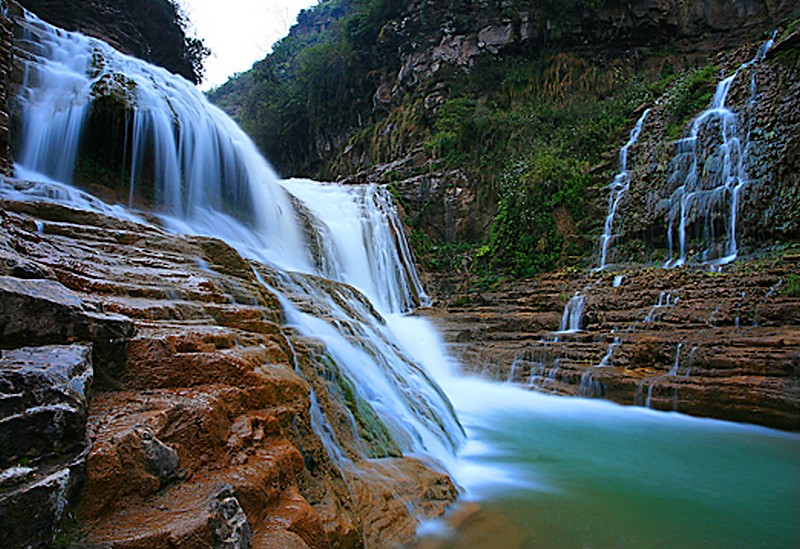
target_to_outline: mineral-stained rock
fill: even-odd
[[[1,215],[0,248],[12,262],[23,259],[48,276],[41,278],[0,277],[0,288],[10,300],[0,304],[9,333],[23,334],[3,341],[5,345],[36,335],[18,315],[19,307],[51,320],[30,319],[44,327],[48,340],[76,339],[97,346],[110,336],[123,342],[118,354],[103,355],[119,364],[102,383],[89,404],[87,432],[92,445],[85,458],[86,479],[76,516],[78,527],[71,542],[76,545],[151,549],[163,547],[247,547],[250,538],[254,547],[354,547],[407,541],[413,535],[418,516],[442,514],[457,493],[447,476],[416,460],[398,457],[386,462],[360,459],[358,434],[337,432],[344,453],[352,458],[352,471],[369,471],[369,475],[345,472],[332,460],[310,426],[310,387],[319,393],[318,407],[336,418],[335,399],[322,398],[326,381],[316,378],[324,344],[295,335],[283,325],[277,298],[257,280],[253,267],[269,279],[268,268],[249,263],[223,241],[202,237],[173,236],[152,225],[137,224],[50,203],[4,201]],[[20,486],[35,474],[11,461],[12,468],[0,478],[4,486]]]
[[[3,350],[0,359],[0,476],[0,547],[48,547],[67,513],[73,511],[77,500],[76,496],[85,476],[85,462],[87,407],[87,395],[92,379],[91,349],[87,346],[75,345]]]

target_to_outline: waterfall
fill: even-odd
[[[672,172],[669,179],[670,187],[674,189],[669,200],[668,227],[667,233],[670,255],[665,267],[680,266],[690,261],[713,265],[723,265],[735,260],[738,256],[737,227],[740,193],[747,184],[746,159],[748,135],[738,128],[738,115],[727,107],[726,102],[733,82],[742,71],[754,64],[761,62],[773,43],[772,38],[760,48],[754,58],[740,66],[735,72],[718,83],[711,106],[694,119],[687,136],[676,143],[677,151],[672,161]],[[756,90],[754,80],[751,85],[751,101],[755,102]]]
[[[216,236],[220,226],[233,230],[233,220],[240,222],[234,234],[249,236],[247,244],[269,262],[287,268],[310,271],[310,259],[288,196],[279,186],[277,176],[249,138],[227,115],[209,103],[191,83],[162,69],[120,53],[101,41],[53,27],[27,12],[20,22],[23,39],[18,41],[17,55],[24,65],[24,78],[18,100],[22,129],[18,156],[17,175],[31,179],[47,178],[64,183],[72,183],[81,140],[94,103],[100,98],[117,102],[126,110],[126,150],[119,151],[127,163],[122,170],[130,172],[128,196],[133,196],[138,186],[152,186],[153,209],[162,214],[193,225],[200,232]]]
[[[321,274],[328,278],[345,281],[359,288],[383,311],[406,311],[425,303],[427,299],[416,271],[411,254],[403,234],[402,226],[387,189],[376,185],[354,185],[322,184],[306,180],[294,179],[282,182],[283,187],[303,204],[313,215],[317,234],[322,235],[317,245],[317,262]]]
[[[572,298],[566,304],[558,329],[559,333],[571,333],[580,331],[585,304],[585,296],[580,292],[576,292]]]
[[[236,247],[243,256],[263,263],[255,269],[257,278],[279,297],[288,323],[302,334],[324,342],[325,360],[330,360],[342,382],[353,388],[357,409],[377,416],[401,452],[425,453],[446,466],[464,436],[449,400],[427,371],[439,367],[440,356],[425,357],[394,333],[401,321],[395,317],[427,301],[389,192],[378,186],[344,186],[303,181],[281,181],[250,140],[222,111],[211,105],[193,85],[167,71],[118,52],[99,40],[57,29],[26,12],[18,52],[26,71],[17,107],[23,129],[16,168],[17,176],[40,183],[6,185],[1,191],[7,198],[59,200],[77,208],[94,210],[142,222],[142,217],[122,206],[112,206],[70,186],[93,105],[110,97],[124,103],[126,131],[118,157],[125,159],[127,197],[134,197],[143,185],[152,189],[152,206],[162,225],[175,232],[215,236]],[[345,455],[325,421],[323,410],[312,393],[312,425],[335,463],[342,463]],[[416,330],[433,330],[423,322],[414,325]],[[371,457],[366,448],[359,457]]]
[[[637,142],[642,130],[643,124],[651,109],[646,109],[636,123],[630,134],[629,139],[620,151],[618,163],[619,169],[617,174],[609,186],[610,192],[608,202],[608,211],[604,225],[604,231],[601,237],[601,250],[598,270],[603,270],[606,266],[607,256],[614,236],[613,231],[614,220],[620,203],[630,187],[631,182],[628,170],[628,151]]]

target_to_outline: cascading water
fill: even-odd
[[[129,197],[139,185],[152,185],[156,211],[166,226],[178,232],[209,235],[225,239],[245,256],[282,270],[266,284],[280,296],[288,320],[299,332],[323,341],[328,355],[356,392],[357,401],[376,413],[401,451],[424,453],[444,463],[450,462],[463,434],[447,397],[412,354],[398,342],[387,319],[393,314],[408,311],[426,300],[389,193],[375,186],[347,187],[292,180],[281,183],[249,138],[223,112],[209,104],[192,84],[161,69],[117,52],[103,42],[53,28],[29,13],[25,15],[20,53],[26,72],[18,107],[23,129],[16,175],[42,184],[3,190],[9,198],[47,198],[112,215],[135,217],[120,206],[110,206],[57,180],[70,183],[85,126],[97,97],[122,91],[130,125],[122,157],[129,159]],[[341,451],[331,449],[336,443],[316,413],[313,421],[333,460],[340,460]],[[333,284],[327,278],[355,286]],[[298,212],[294,200],[304,205]]]
[[[365,401],[380,415],[404,451],[422,451],[448,462],[462,430],[446,398],[433,379],[446,388],[470,436],[450,466],[470,496],[482,498],[483,509],[509,519],[509,531],[530,533],[530,540],[541,546],[644,546],[657,539],[669,546],[688,546],[704,540],[721,547],[762,545],[791,547],[800,537],[795,514],[800,491],[785,479],[798,478],[799,437],[765,429],[616,406],[605,402],[550,397],[451,373],[440,337],[421,319],[398,314],[424,299],[398,226],[386,233],[377,224],[395,223],[387,195],[378,189],[315,187],[310,183],[284,182],[285,187],[304,205],[297,209],[247,138],[189,86],[160,70],[113,52],[97,41],[54,30],[30,16],[24,25],[47,44],[38,55],[24,54],[29,79],[22,98],[23,126],[39,137],[24,138],[17,172],[29,178],[38,171],[60,180],[59,171],[41,158],[61,154],[70,131],[80,132],[80,108],[91,108],[91,96],[75,92],[98,84],[101,74],[114,74],[109,67],[123,67],[136,106],[152,112],[131,116],[128,158],[135,173],[129,181],[134,191],[153,177],[158,209],[168,226],[181,231],[214,235],[226,240],[247,256],[292,271],[255,267],[263,282],[279,294],[289,321],[297,331],[323,340],[327,352]],[[38,185],[18,184],[0,190],[12,199],[44,198],[141,221],[133,214],[57,182]],[[335,463],[349,460],[312,391],[311,423]],[[84,44],[99,69],[91,75],[49,63],[57,53]],[[336,210],[357,213],[361,228],[337,226]],[[386,250],[354,252],[345,247],[391,246],[384,267],[372,268]],[[334,283],[318,275],[337,277],[379,297],[372,303],[351,286]],[[28,143],[38,143],[39,153],[26,157]],[[63,86],[48,98],[42,86]],[[53,69],[55,78],[48,84],[43,72]],[[312,195],[325,196],[329,204],[320,205]],[[224,158],[197,158],[211,152]],[[169,125],[161,115],[175,113]],[[735,471],[736,482],[723,472]],[[182,117],[196,112],[197,121]],[[369,275],[359,271],[367,262]]]
[[[667,233],[670,255],[665,267],[681,266],[688,261],[695,261],[702,264],[723,265],[735,260],[738,256],[737,225],[740,193],[748,183],[746,160],[748,135],[740,130],[737,114],[727,107],[726,102],[733,82],[744,69],[762,61],[773,42],[772,38],[759,49],[754,58],[741,66],[731,75],[718,83],[711,106],[695,118],[687,136],[676,143],[677,153],[673,159],[669,185],[674,189],[669,200],[668,229]],[[755,81],[751,83],[751,101],[756,101]]]
[[[384,311],[408,311],[427,301],[403,233],[402,226],[387,189],[373,185],[344,186],[294,179],[281,184],[312,213],[317,239],[317,261],[322,275],[331,279],[345,281],[357,287]]]
[[[576,292],[574,296],[567,302],[558,329],[559,333],[571,333],[580,331],[585,304],[585,296],[580,292]]]
[[[601,249],[598,270],[605,270],[608,254],[614,237],[613,230],[614,222],[620,203],[630,187],[631,182],[628,170],[628,159],[629,149],[638,141],[643,126],[650,109],[646,109],[633,128],[630,133],[629,139],[620,150],[619,157],[619,171],[609,186],[610,191],[608,202],[608,211],[604,225],[604,231],[601,237]]]
[[[41,179],[41,175],[65,183],[71,183],[87,118],[97,97],[110,96],[124,104],[123,108],[132,113],[128,118],[130,138],[122,155],[129,162],[122,170],[130,172],[129,195],[133,196],[137,186],[151,185],[155,210],[190,224],[198,231],[217,236],[220,227],[232,228],[236,218],[243,227],[226,236],[248,235],[248,245],[273,265],[310,272],[310,259],[288,197],[277,184],[278,178],[251,141],[226,114],[209,103],[193,85],[163,69],[119,53],[104,42],[54,28],[28,12],[19,23],[23,36],[18,53],[24,64],[24,79],[18,99],[22,130],[18,156],[17,175],[29,179]]]

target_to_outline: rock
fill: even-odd
[[[59,282],[43,279],[23,279],[0,275],[0,345],[13,346],[21,342],[30,345],[41,345],[89,341],[94,343],[94,362],[103,374],[117,372],[120,367],[120,360],[124,355],[125,342],[134,332],[133,322],[125,316],[97,311],[83,301],[80,296]]]
[[[211,501],[210,525],[214,541],[214,549],[249,549],[252,542],[251,530],[245,514],[239,502],[234,495],[232,485],[223,485],[214,495]]]
[[[71,463],[28,481],[21,486],[0,494],[0,544],[4,547],[48,548],[52,547],[62,522],[75,506],[75,502],[84,478],[85,461],[82,456]]]
[[[24,459],[35,463],[58,454],[68,454],[83,447],[87,414],[87,392],[91,385],[93,373],[89,346],[74,345],[70,346],[54,346],[1,351],[0,364],[0,438],[3,442],[0,452],[0,467],[9,467]]]
[[[638,405],[707,417],[760,424],[783,429],[800,431],[800,297],[780,291],[781,281],[788,279],[793,271],[791,263],[777,258],[731,264],[722,272],[711,273],[700,269],[637,269],[597,275],[586,273],[544,275],[536,279],[508,284],[480,295],[458,294],[442,301],[442,311],[424,310],[439,327],[466,370],[499,380],[511,381],[534,390],[558,394],[603,398],[627,405]],[[581,332],[555,335],[569,295],[581,290],[586,303]],[[614,288],[612,279],[621,273],[624,283]]]
[[[156,437],[154,431],[150,427],[143,425],[138,425],[133,428],[133,433],[140,441],[139,446],[143,455],[143,463],[146,470],[160,480],[160,485],[162,486],[183,476],[180,466],[179,456],[175,450],[167,446]]]
[[[76,507],[77,496],[85,478],[87,399],[92,380],[91,348],[87,346],[75,345],[3,350],[0,359],[0,449],[0,547],[50,547],[63,519]]]
[[[310,387],[317,393],[320,410],[334,418],[345,417],[333,399],[324,399],[322,344],[296,336],[284,326],[278,300],[255,278],[254,267],[268,281],[279,276],[269,268],[249,263],[225,243],[211,238],[174,236],[159,229],[46,203],[4,201],[0,245],[11,258],[22,257],[51,274],[47,279],[0,278],[8,333],[21,334],[15,339],[39,337],[15,311],[24,311],[51,341],[74,337],[93,343],[94,354],[84,345],[86,357],[95,356],[104,334],[125,344],[113,356],[121,366],[89,404],[87,429],[92,445],[85,460],[85,487],[77,509],[74,545],[151,549],[186,545],[246,547],[249,523],[253,547],[358,547],[364,539],[405,541],[412,536],[419,515],[440,515],[457,494],[449,478],[414,460],[395,457],[392,470],[358,479],[345,477],[310,426]],[[343,453],[361,468],[378,467],[360,457],[363,444],[345,422],[332,424]],[[10,470],[0,476],[3,487],[19,488],[38,474],[32,464],[9,463]],[[353,291],[328,282],[328,291]],[[409,506],[419,498],[426,500],[423,506]],[[33,318],[32,310],[49,320]],[[224,484],[233,490],[218,492]]]

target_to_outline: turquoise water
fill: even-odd
[[[513,388],[483,389],[483,395],[501,397],[501,406],[485,405],[469,403],[456,399],[471,440],[460,457],[466,471],[461,479],[469,499],[477,500],[487,512],[501,514],[527,535],[526,547],[733,547],[800,548],[800,436],[754,427],[618,406],[609,403],[532,394],[518,395]]]
[[[458,374],[458,365],[445,355],[437,332],[425,329],[420,318],[395,318],[390,321],[395,332],[425,365],[449,396],[469,437],[450,469],[464,491],[463,502],[474,501],[483,509],[483,523],[480,517],[461,522],[456,532],[426,524],[424,530],[437,532],[441,542],[426,537],[423,547],[494,548],[516,547],[617,548],[800,548],[800,435],[753,426],[618,405],[604,401],[546,395]]]

